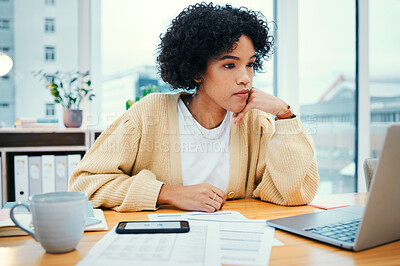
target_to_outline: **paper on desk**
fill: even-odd
[[[195,212],[183,213],[160,213],[148,214],[149,220],[188,220],[191,226],[198,224],[219,224],[220,253],[221,263],[235,265],[268,265],[272,245],[284,245],[274,238],[274,228],[267,226],[265,219],[248,219],[236,211],[222,211],[213,213],[199,213]]]
[[[201,221],[226,221],[230,222],[241,221],[250,221],[259,223],[261,226],[265,226],[265,219],[248,219],[239,212],[235,211],[221,211],[217,212],[211,213],[200,212],[166,213],[159,213],[147,214],[150,221],[174,220]],[[274,237],[272,241],[272,246],[280,246],[285,245]]]
[[[267,226],[265,222],[255,222],[250,220],[248,221],[240,221],[232,223],[224,222],[219,222],[220,226],[221,262],[225,264],[240,265],[268,265],[274,234],[274,228]]]
[[[193,212],[171,213],[160,213],[148,214],[148,217],[150,221],[183,220],[193,219],[214,220],[218,221],[225,220],[246,220],[248,219],[239,212],[235,211],[220,211],[218,212],[211,213],[199,212]]]
[[[219,253],[218,224],[199,224],[190,226],[190,232],[186,233],[170,234],[116,234],[115,227],[111,230],[92,248],[88,254],[78,265],[82,266],[91,265],[144,265],[178,265],[193,265],[197,266],[204,265],[221,265]]]

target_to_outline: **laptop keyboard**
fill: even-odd
[[[360,223],[360,219],[356,219],[358,220],[354,220],[347,222],[343,222],[322,226],[311,228],[303,229],[306,231],[311,231],[312,233],[335,239],[340,241],[347,242],[354,242],[357,234],[359,225]]]

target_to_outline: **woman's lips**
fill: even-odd
[[[238,91],[240,92],[233,94],[236,96],[243,98],[247,98],[249,94],[249,91],[247,90],[241,90],[243,91]]]

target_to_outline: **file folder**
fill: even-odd
[[[79,154],[71,154],[67,156],[68,162],[68,181],[71,176],[73,171],[77,166],[78,164],[81,160],[81,155]]]
[[[3,204],[3,200],[2,202],[3,198],[2,183],[3,177],[2,168],[2,164],[1,155],[0,157],[0,205],[2,208]]]
[[[68,186],[67,167],[67,156],[65,155],[56,155],[55,158],[55,188],[56,192],[61,191],[67,191]]]
[[[55,155],[42,155],[42,192],[45,193],[51,192],[55,192]]]
[[[41,194],[42,190],[42,185],[41,156],[29,156],[28,159],[29,166],[28,170],[29,176],[29,196],[32,196],[36,194]]]
[[[28,167],[28,156],[26,155],[17,155],[15,156],[14,157],[14,173],[15,195],[15,201],[24,201],[28,200],[29,188]]]

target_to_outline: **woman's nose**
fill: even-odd
[[[245,85],[249,84],[252,80],[252,75],[249,73],[248,73],[247,69],[240,71],[240,73],[238,73],[237,83],[239,84],[243,84]]]

